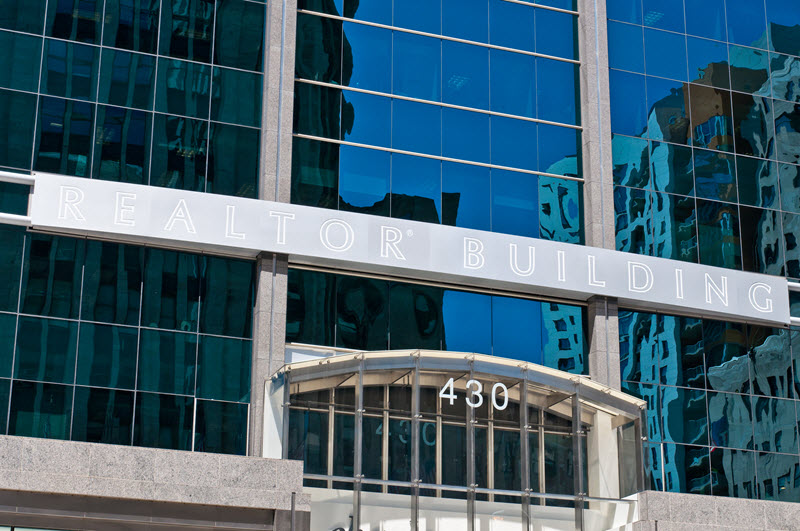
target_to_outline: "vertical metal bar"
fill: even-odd
[[[334,405],[336,402],[336,394],[337,390],[335,388],[331,390],[331,401],[328,407],[329,416],[328,423],[328,439],[327,444],[328,448],[327,471],[328,476],[333,476],[334,445],[334,441],[336,436],[335,431],[335,410]],[[332,480],[327,480],[327,488],[332,488]]]
[[[411,479],[414,484],[412,488],[411,527],[411,531],[418,531],[419,509],[419,501],[420,465],[419,460],[420,456],[419,439],[420,413],[420,385],[419,362],[419,351],[415,355],[415,365],[413,375],[412,404],[412,417],[410,438],[411,442]]]
[[[635,453],[636,479],[636,492],[641,492],[646,490],[645,484],[646,480],[645,469],[644,446],[644,440],[642,428],[644,420],[645,411],[643,410],[640,418],[634,421],[634,441]]]
[[[545,445],[544,422],[544,410],[540,409],[538,413],[538,438],[539,444],[538,453],[539,487],[539,492],[544,493],[546,488],[545,473]],[[545,505],[546,503],[543,499],[539,501],[541,505]]]
[[[353,507],[353,530],[360,530],[361,497],[362,477],[362,445],[363,413],[364,409],[363,398],[363,379],[364,365],[363,354],[359,364],[358,380],[355,392],[355,403],[356,407],[354,423],[354,477],[355,479],[353,487],[354,494]]]
[[[389,460],[389,421],[389,386],[385,385],[383,389],[384,395],[384,405],[382,415],[382,462],[381,479],[388,480]],[[381,488],[383,493],[388,493],[388,487],[384,484]]]
[[[529,428],[529,415],[527,403],[527,370],[523,370],[523,378],[519,383],[520,426],[521,446],[521,487],[525,494],[522,499],[522,517],[523,529],[529,530],[531,525],[529,516],[530,506],[530,471]]]
[[[290,372],[284,372],[283,375],[277,375],[276,378],[283,378],[283,391],[282,412],[283,417],[282,436],[282,455],[283,459],[288,459],[289,443],[290,404],[291,399],[290,394],[290,380],[291,382]]]
[[[291,531],[296,531],[296,492],[291,492],[291,512],[290,527]]]
[[[474,489],[477,487],[475,465],[475,410],[467,405],[465,399],[466,419],[467,454],[466,458],[467,470],[467,485],[469,489],[467,496],[467,531],[475,531],[475,506],[476,498]],[[473,373],[473,362],[470,361],[470,379],[472,379]]]
[[[575,393],[572,398],[572,426],[573,448],[573,459],[574,489],[576,497],[575,504],[575,526],[577,530],[583,530],[583,499],[584,495],[582,443],[581,438],[582,431],[581,426],[581,406],[578,386],[576,384]]]

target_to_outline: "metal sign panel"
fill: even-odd
[[[359,272],[370,273],[579,300],[598,295],[618,298],[622,306],[784,326],[790,323],[787,279],[578,245],[282,203],[46,174],[37,174],[30,209],[32,229],[97,237],[116,241],[160,245],[182,250],[208,251],[235,256],[254,256],[263,251],[289,255],[290,263],[326,266]]]

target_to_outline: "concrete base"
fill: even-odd
[[[308,531],[310,523],[310,498],[302,493],[302,462],[256,458],[16,437],[0,436],[0,525],[79,530],[99,529],[154,530],[182,528],[191,529],[238,530],[251,529]]]
[[[768,501],[648,491],[636,495],[638,502],[639,520],[627,528],[637,531],[648,531],[707,530],[730,531],[795,530],[800,529],[800,503]]]

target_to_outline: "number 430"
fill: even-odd
[[[476,380],[469,380],[466,385],[466,388],[469,393],[465,399],[468,406],[472,408],[478,408],[482,406],[483,402],[483,386],[481,382]],[[493,385],[491,395],[491,399],[493,407],[498,410],[504,410],[508,405],[508,388],[502,383],[498,382]],[[454,392],[454,378],[450,378],[440,391],[439,395],[441,398],[449,400],[451,407],[457,398]],[[498,403],[498,389],[502,389],[502,404]]]

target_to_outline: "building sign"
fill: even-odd
[[[366,273],[392,275],[408,279],[445,282],[470,287],[506,290],[583,301],[594,295],[619,298],[621,306],[786,326],[790,322],[787,280],[781,278],[571,244],[303,206],[186,191],[43,174],[37,174],[30,209],[32,229],[89,236],[118,241],[159,245],[177,249],[215,252],[227,255],[253,257],[263,251],[288,255],[291,263],[325,266]]]

